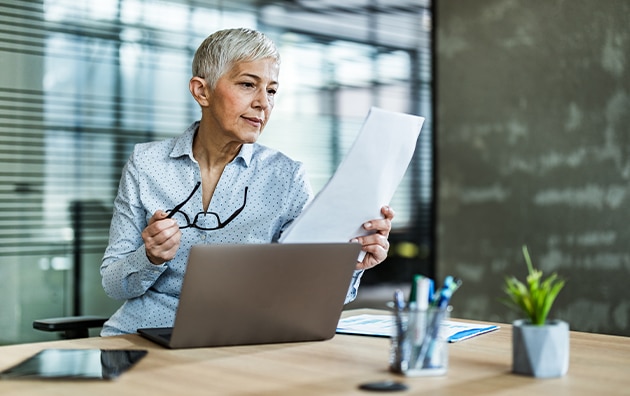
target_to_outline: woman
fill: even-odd
[[[126,301],[104,326],[101,335],[133,333],[140,327],[167,327],[172,326],[191,245],[209,243],[270,243],[278,240],[282,232],[299,214],[313,195],[302,164],[276,151],[256,143],[270,117],[278,87],[279,55],[273,42],[260,32],[247,29],[230,29],[215,32],[201,44],[194,57],[189,90],[201,109],[201,119],[190,126],[182,135],[168,140],[137,145],[124,168],[115,202],[109,242],[101,268],[103,288],[110,297]],[[363,227],[375,233],[357,238],[367,255],[358,264],[345,302],[354,300],[362,271],[378,264],[386,258],[389,245],[387,240],[394,212],[386,206],[382,210],[383,217],[366,223]]]

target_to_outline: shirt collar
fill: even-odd
[[[195,121],[179,136],[175,138],[175,143],[170,154],[170,158],[177,158],[183,156],[188,156],[192,159],[194,159],[192,147],[194,137],[199,127],[199,121]],[[243,144],[239,153],[236,157],[233,162],[241,159],[247,168],[249,166],[253,153],[253,144]]]

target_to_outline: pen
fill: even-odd
[[[419,276],[414,279],[416,286],[416,296],[415,300],[418,310],[424,310],[428,309],[430,302],[430,297],[432,293],[433,282],[430,278]]]
[[[440,309],[446,309],[454,292],[460,287],[462,283],[461,279],[452,277],[453,276],[446,276],[442,289],[440,290],[438,295],[434,298],[433,305]]]
[[[414,281],[416,287],[415,304],[415,309],[409,312],[409,318],[410,322],[412,319],[416,322],[408,326],[414,326],[412,350],[409,366],[412,369],[416,367],[417,361],[419,356],[418,352],[421,348],[426,332],[428,310],[430,303],[430,297],[432,293],[433,281],[427,277],[419,276],[415,276]]]
[[[394,293],[394,301],[395,307],[398,311],[402,311],[404,309],[405,305],[403,292],[399,289],[396,289]]]
[[[437,342],[438,342],[439,333],[441,324],[446,314],[446,310],[449,304],[453,294],[461,285],[462,283],[461,279],[447,276],[444,283],[440,300],[438,304],[438,311],[435,313],[434,322],[432,326],[434,333],[429,346],[426,356],[430,366],[437,358],[434,350]]]
[[[418,279],[423,276],[421,275],[417,274],[413,276],[411,284],[411,288],[409,296],[409,303],[416,301],[417,297],[417,293]]]
[[[394,293],[394,304],[395,324],[397,339],[394,351],[393,364],[393,369],[397,372],[402,373],[406,367],[403,367],[404,362],[403,357],[403,349],[405,342],[405,330],[403,320],[403,312],[405,307],[404,294],[400,289],[396,289]]]
[[[436,310],[432,312],[431,322],[427,329],[422,345],[419,352],[416,357],[416,362],[422,362],[422,367],[429,367],[434,357],[434,349],[439,335],[441,324],[453,293],[461,286],[462,280],[451,276],[447,276],[441,289],[434,298],[432,305]]]
[[[449,296],[448,295],[448,291],[450,286],[453,281],[453,277],[449,275],[445,277],[443,284],[441,289],[435,292],[434,297],[432,302],[432,306],[439,307],[443,305],[444,303],[448,303]]]

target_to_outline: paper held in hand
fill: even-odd
[[[372,106],[353,145],[333,176],[301,214],[281,236],[280,243],[347,242],[358,236],[366,235],[366,231],[360,226],[366,221],[383,217],[380,212],[382,206],[389,204],[408,167],[414,153],[424,118],[412,115],[384,110]]]

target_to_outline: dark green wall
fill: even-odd
[[[437,269],[439,275],[454,274],[465,281],[453,300],[454,316],[510,322],[517,317],[498,302],[504,277],[511,273],[524,280],[526,270],[520,246],[527,243],[535,265],[547,273],[556,271],[568,281],[551,315],[568,321],[574,330],[630,335],[630,0],[436,0],[437,84],[438,238]]]

